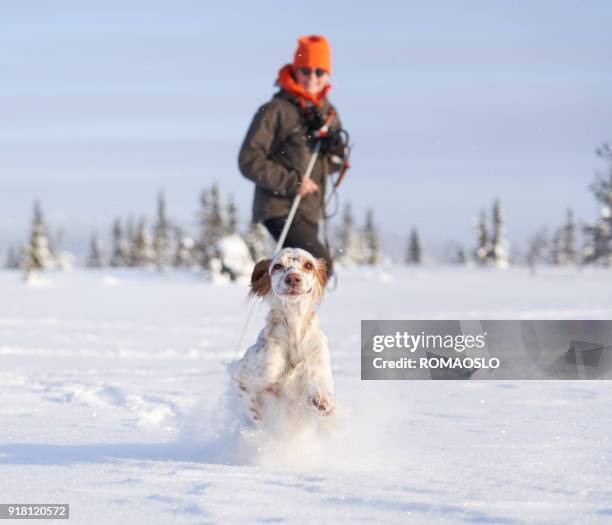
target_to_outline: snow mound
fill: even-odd
[[[210,264],[211,280],[217,283],[223,283],[231,281],[237,281],[241,283],[248,283],[254,264],[249,248],[243,238],[236,234],[223,237],[217,241],[216,247],[217,259],[213,259]]]

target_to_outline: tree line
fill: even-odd
[[[156,268],[161,271],[170,268],[186,268],[227,274],[231,279],[244,272],[253,262],[269,256],[273,247],[270,236],[261,224],[250,224],[241,230],[237,206],[231,196],[224,199],[218,185],[214,184],[201,192],[197,214],[197,232],[194,236],[168,218],[164,193],[159,192],[155,219],[150,226],[143,217],[138,222],[116,218],[112,224],[110,247],[105,251],[102,239],[96,234],[92,234],[86,266],[90,268]],[[571,265],[612,265],[612,147],[605,143],[595,151],[606,165],[606,173],[598,173],[589,188],[597,202],[601,205],[600,215],[594,221],[578,223],[571,208],[566,211],[564,222],[549,235],[544,229],[537,230],[528,241],[523,261],[534,269],[536,264]],[[505,232],[505,226],[500,199],[495,199],[492,205],[489,226],[485,210],[481,212],[474,229],[474,245],[467,249],[455,241],[448,244],[444,261],[455,264],[474,263],[478,265],[505,268],[513,262]],[[351,204],[346,203],[338,227],[329,237],[329,248],[339,265],[375,265],[381,261],[381,243],[372,208],[366,210],[363,225],[357,225]],[[20,268],[27,274],[33,271],[68,267],[74,258],[69,254],[58,249],[57,242],[50,242],[40,203],[34,203],[30,240],[20,249],[10,248],[6,258],[6,268]],[[414,266],[428,261],[418,229],[414,227],[408,232],[404,262]],[[583,246],[578,248],[578,232],[583,234]]]
[[[110,228],[110,242],[107,247],[97,232],[91,235],[85,266],[89,268],[138,268],[164,270],[171,268],[192,270],[225,275],[232,280],[250,273],[254,262],[270,256],[273,246],[270,235],[261,224],[249,224],[241,229],[237,205],[231,196],[224,198],[217,183],[201,192],[197,214],[197,233],[191,234],[168,216],[164,192],[158,194],[156,214],[153,221],[116,218]],[[23,270],[26,277],[33,272],[54,269],[66,269],[74,259],[72,255],[59,249],[58,243],[51,243],[40,202],[34,202],[33,217],[29,241],[18,250],[10,248],[5,267]],[[337,235],[332,243],[334,253],[347,264],[376,264],[380,257],[380,246],[372,210],[367,210],[365,227],[355,228],[353,222]]]
[[[566,209],[564,221],[549,234],[544,228],[539,229],[528,239],[524,257],[521,262],[526,263],[533,271],[537,264],[547,264],[559,266],[597,265],[608,267],[612,266],[612,147],[605,143],[595,151],[597,156],[604,161],[607,170],[603,173],[596,173],[596,178],[589,188],[595,199],[601,207],[599,216],[592,221],[578,221],[570,208]],[[478,265],[505,268],[514,261],[511,256],[508,242],[505,236],[505,228],[500,200],[496,198],[492,207],[490,229],[487,225],[487,218],[483,209],[480,214],[474,230],[474,246],[472,250],[467,250],[457,242],[450,243],[445,256],[447,263],[464,264],[471,261]],[[407,264],[421,264],[426,261],[421,238],[416,228],[413,228],[408,239],[405,258]],[[582,232],[583,242],[579,247],[579,236]]]

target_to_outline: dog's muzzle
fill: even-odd
[[[286,275],[284,279],[288,295],[300,295],[306,292],[303,287],[304,284],[302,276],[297,272],[291,272]]]

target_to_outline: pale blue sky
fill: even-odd
[[[592,219],[598,210],[587,189],[599,164],[593,148],[612,137],[612,8],[611,2],[322,2],[147,2],[7,1],[1,5],[0,28],[0,250],[26,238],[33,199],[40,199],[52,225],[64,228],[69,245],[84,243],[93,228],[106,235],[114,215],[152,215],[158,188],[166,191],[170,214],[187,226],[192,225],[201,188],[215,181],[237,198],[245,221],[250,213],[252,184],[240,176],[236,163],[237,152],[255,109],[272,95],[276,70],[291,59],[298,35],[314,33],[326,34],[334,50],[333,99],[354,141],[353,169],[342,188],[342,201],[352,201],[359,214],[372,205],[388,246],[405,237],[412,224],[419,227],[428,250],[438,253],[449,239],[471,243],[473,219],[499,195],[507,217],[508,237],[517,248],[541,225],[551,228],[563,220],[565,207],[572,205],[580,219]]]

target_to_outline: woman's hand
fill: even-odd
[[[300,196],[304,196],[318,191],[319,190],[319,186],[309,178],[305,178],[301,183],[298,192]]]

